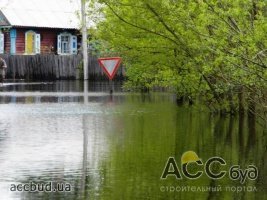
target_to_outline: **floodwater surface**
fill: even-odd
[[[113,83],[113,95],[109,94],[110,87],[108,82],[96,83],[73,81],[61,81],[42,83],[5,83],[0,89],[0,200],[30,199],[35,200],[47,199],[82,200],[88,199],[93,200],[166,200],[179,199],[183,200],[228,199],[267,199],[267,139],[266,130],[254,120],[246,116],[213,116],[204,107],[186,106],[178,106],[175,102],[175,96],[169,93],[157,93],[143,94],[122,92],[121,83]],[[194,151],[201,162],[197,164],[193,153],[183,154],[188,151]],[[193,161],[184,169],[185,159]],[[213,175],[225,174],[221,177],[212,177],[207,171],[211,171]],[[216,159],[207,169],[207,160]],[[194,178],[190,178],[186,175],[196,175],[199,171],[200,175]],[[181,155],[190,155],[186,159]],[[163,178],[164,171],[168,173]]]

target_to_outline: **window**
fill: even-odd
[[[58,42],[57,48],[58,54],[76,54],[77,52],[77,37],[68,33],[63,33],[59,35],[58,36]]]
[[[0,32],[0,54],[3,54],[4,52],[4,34]]]
[[[33,31],[29,31],[25,33],[25,53],[28,54],[36,54],[40,53],[40,34],[38,34]]]
[[[62,35],[61,38],[61,52],[64,54],[69,54],[70,52],[70,36],[68,35]]]

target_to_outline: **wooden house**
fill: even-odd
[[[54,53],[62,55],[77,54],[79,46],[80,36],[79,27],[80,21],[77,14],[77,10],[79,10],[79,6],[74,1],[66,0],[54,1],[56,0],[13,0],[0,3],[0,54],[17,54],[24,55],[45,54]]]

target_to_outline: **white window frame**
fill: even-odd
[[[62,33],[58,36],[60,37],[60,42],[61,40],[60,44],[57,44],[61,47],[57,49],[60,49],[60,52],[57,53],[63,55],[67,55],[71,54],[71,36],[73,36],[69,33]],[[68,37],[68,45],[67,43],[68,48],[68,52],[62,52],[64,51],[63,46],[62,36],[63,37]]]
[[[57,48],[57,53],[60,55],[68,55],[77,54],[77,36],[71,34],[67,32],[63,32],[65,33],[62,33],[58,35]],[[63,37],[68,37],[68,44],[67,42],[68,51],[64,51],[64,44]]]
[[[0,54],[4,54],[4,41],[5,37],[4,39],[4,33],[0,31]]]

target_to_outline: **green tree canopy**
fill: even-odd
[[[236,100],[239,96],[239,104],[245,100],[261,105],[261,107],[266,108],[267,66],[267,5],[265,0],[194,0],[190,1],[186,0],[179,1],[175,0],[103,0],[99,3],[104,4],[103,11],[105,18],[102,22],[98,24],[97,38],[105,42],[104,49],[110,53],[115,52],[122,56],[127,67],[128,86],[135,87],[147,87],[160,86],[173,88],[178,95],[193,98],[201,96],[212,106],[214,101],[219,107],[233,110],[237,109]]]

